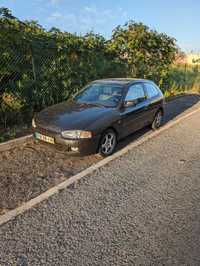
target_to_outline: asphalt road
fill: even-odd
[[[200,137],[200,111],[160,135],[131,151],[124,156],[115,160],[82,180],[76,188],[68,188],[15,219],[0,227],[0,265],[113,265],[200,265]],[[187,112],[189,107],[196,108],[193,102],[187,101],[182,110]],[[179,109],[177,116],[182,113]],[[169,105],[169,110],[174,114]],[[166,119],[171,119],[169,115]]]

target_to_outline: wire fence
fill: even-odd
[[[82,53],[79,51],[79,47],[68,49],[64,47],[49,47],[40,41],[39,43],[34,40],[24,40],[19,44],[14,43],[9,48],[0,48],[1,55],[0,60],[0,127],[11,127],[15,124],[19,124],[30,123],[33,113],[38,111],[45,107],[62,101],[69,98],[72,94],[76,92],[89,81],[96,78],[100,78],[106,75],[106,66],[108,61],[103,53],[90,51]]]
[[[3,52],[0,58],[0,89],[1,111],[1,121],[4,127],[23,119],[28,121],[33,112],[39,110],[44,107],[58,102],[67,98],[68,87],[66,87],[67,79],[66,71],[62,72],[61,76],[61,65],[51,54],[47,55],[46,51],[41,51],[41,55],[34,55],[33,49],[27,50],[25,54],[18,53],[18,51],[13,49],[13,53]],[[65,75],[65,78],[62,76]],[[23,113],[26,112],[26,115]]]
[[[34,112],[38,112],[45,107],[62,101],[67,99],[90,81],[96,79],[114,76],[124,76],[126,71],[125,63],[120,58],[116,58],[116,55],[106,50],[104,40],[100,37],[92,34],[84,37],[78,36],[68,33],[47,32],[35,23],[22,22],[17,19],[2,17],[0,13],[0,133],[2,128],[5,130],[16,125],[30,123]]]

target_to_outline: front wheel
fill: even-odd
[[[114,151],[116,147],[117,143],[117,137],[115,131],[111,130],[113,129],[108,129],[108,130],[104,132],[100,141],[99,149],[99,153],[103,156],[105,157],[111,155]]]
[[[163,114],[162,110],[159,110],[156,114],[153,121],[151,125],[152,129],[155,130],[159,128],[162,124],[163,118]]]

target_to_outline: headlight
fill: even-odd
[[[34,117],[32,120],[32,127],[35,128],[36,128],[36,125]]]
[[[68,130],[66,131],[62,131],[61,133],[62,137],[72,139],[82,139],[91,138],[92,136],[92,132],[88,131],[76,130]]]

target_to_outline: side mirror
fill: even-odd
[[[128,107],[137,105],[138,101],[137,99],[134,100],[124,101],[124,107]]]
[[[124,107],[134,106],[137,105],[137,104],[142,102],[147,99],[146,95],[145,97],[141,97],[133,100],[127,100],[126,102],[126,98],[124,102]]]

